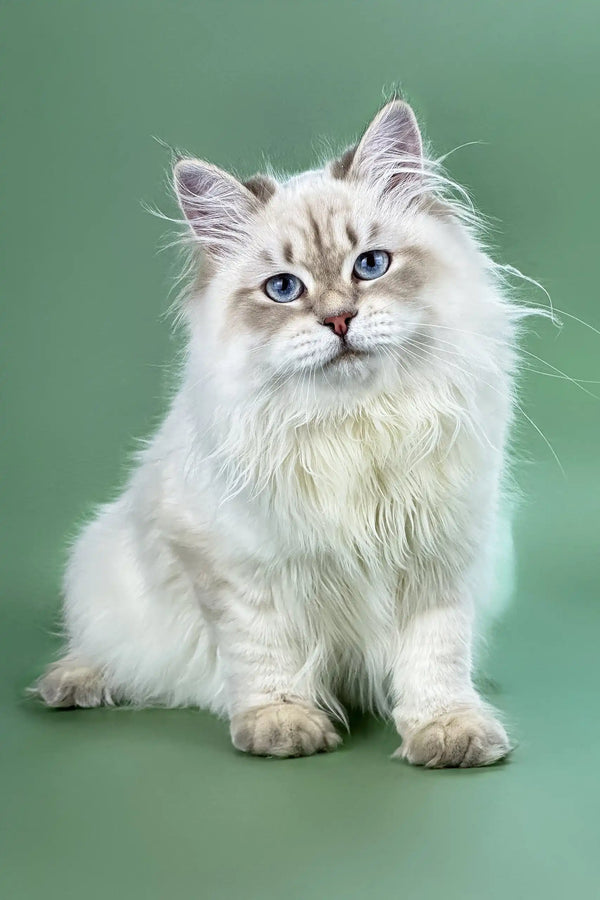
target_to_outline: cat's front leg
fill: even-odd
[[[226,668],[226,687],[229,698],[231,739],[236,749],[256,755],[279,757],[299,757],[335,749],[341,741],[329,718],[315,703],[317,675],[302,657],[299,641],[290,634],[287,625],[272,603],[257,601],[255,597],[249,602],[237,597],[230,599],[226,621],[220,631],[220,652]]]
[[[448,603],[414,613],[399,633],[394,655],[393,687],[395,706],[392,714],[403,743],[396,754],[413,764],[434,768],[483,766],[492,764],[506,756],[510,749],[508,735],[475,690],[471,681],[472,651],[472,618],[468,608],[460,603]]]

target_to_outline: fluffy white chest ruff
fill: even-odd
[[[253,507],[268,526],[269,536],[279,557],[293,556],[334,557],[341,568],[378,572],[391,568],[395,574],[406,569],[414,555],[433,553],[447,526],[447,511],[456,512],[467,473],[480,449],[470,432],[451,414],[425,407],[420,410],[410,407],[404,413],[397,398],[382,397],[351,414],[306,422],[302,425],[249,431],[237,446],[242,447],[228,471],[230,490],[234,495],[236,482],[248,484]]]

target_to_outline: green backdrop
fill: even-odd
[[[566,316],[561,333],[543,321],[532,326],[525,343],[529,368],[523,376],[523,406],[561,458],[564,477],[540,434],[521,414],[516,432],[517,473],[524,497],[517,518],[518,587],[512,607],[494,637],[485,667],[493,700],[505,710],[519,744],[511,762],[491,770],[425,772],[388,759],[398,742],[391,729],[375,721],[359,720],[339,753],[295,762],[243,758],[230,748],[226,725],[198,711],[44,711],[22,692],[55,650],[60,573],[68,541],[94,504],[113,495],[136,443],[160,418],[178,345],[164,316],[176,263],[173,252],[159,252],[166,225],[143,211],[142,202],[171,209],[164,190],[167,155],[152,135],[249,175],[268,157],[282,169],[311,165],[327,137],[339,146],[354,136],[380,103],[382,89],[399,84],[415,105],[438,152],[478,140],[449,158],[450,173],[469,187],[481,208],[495,219],[495,253],[544,283],[559,308],[600,328],[597,286],[600,124],[598,43],[600,8],[587,0],[564,2],[270,0],[1,0],[3,82],[2,245],[2,620],[1,633],[3,861],[0,888],[14,900],[136,898],[427,898],[442,895],[448,900],[595,896],[598,889],[598,647],[599,405],[556,370],[584,380],[600,379],[600,335]],[[525,294],[538,303],[545,298],[533,289]]]

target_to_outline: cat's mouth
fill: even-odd
[[[346,342],[346,341],[342,341],[339,350],[336,355],[331,358],[326,365],[334,365],[342,361],[352,362],[355,358],[357,360],[364,357],[366,354],[362,351],[352,347]]]
[[[365,351],[354,348],[345,341],[340,341],[340,346],[335,354],[322,364],[322,371],[326,373],[351,376],[353,373],[357,373],[363,368],[368,355]]]

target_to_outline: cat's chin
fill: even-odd
[[[323,382],[330,385],[338,385],[344,383],[359,383],[363,384],[372,380],[376,373],[376,361],[371,355],[346,345],[341,351],[321,365],[320,370]]]

